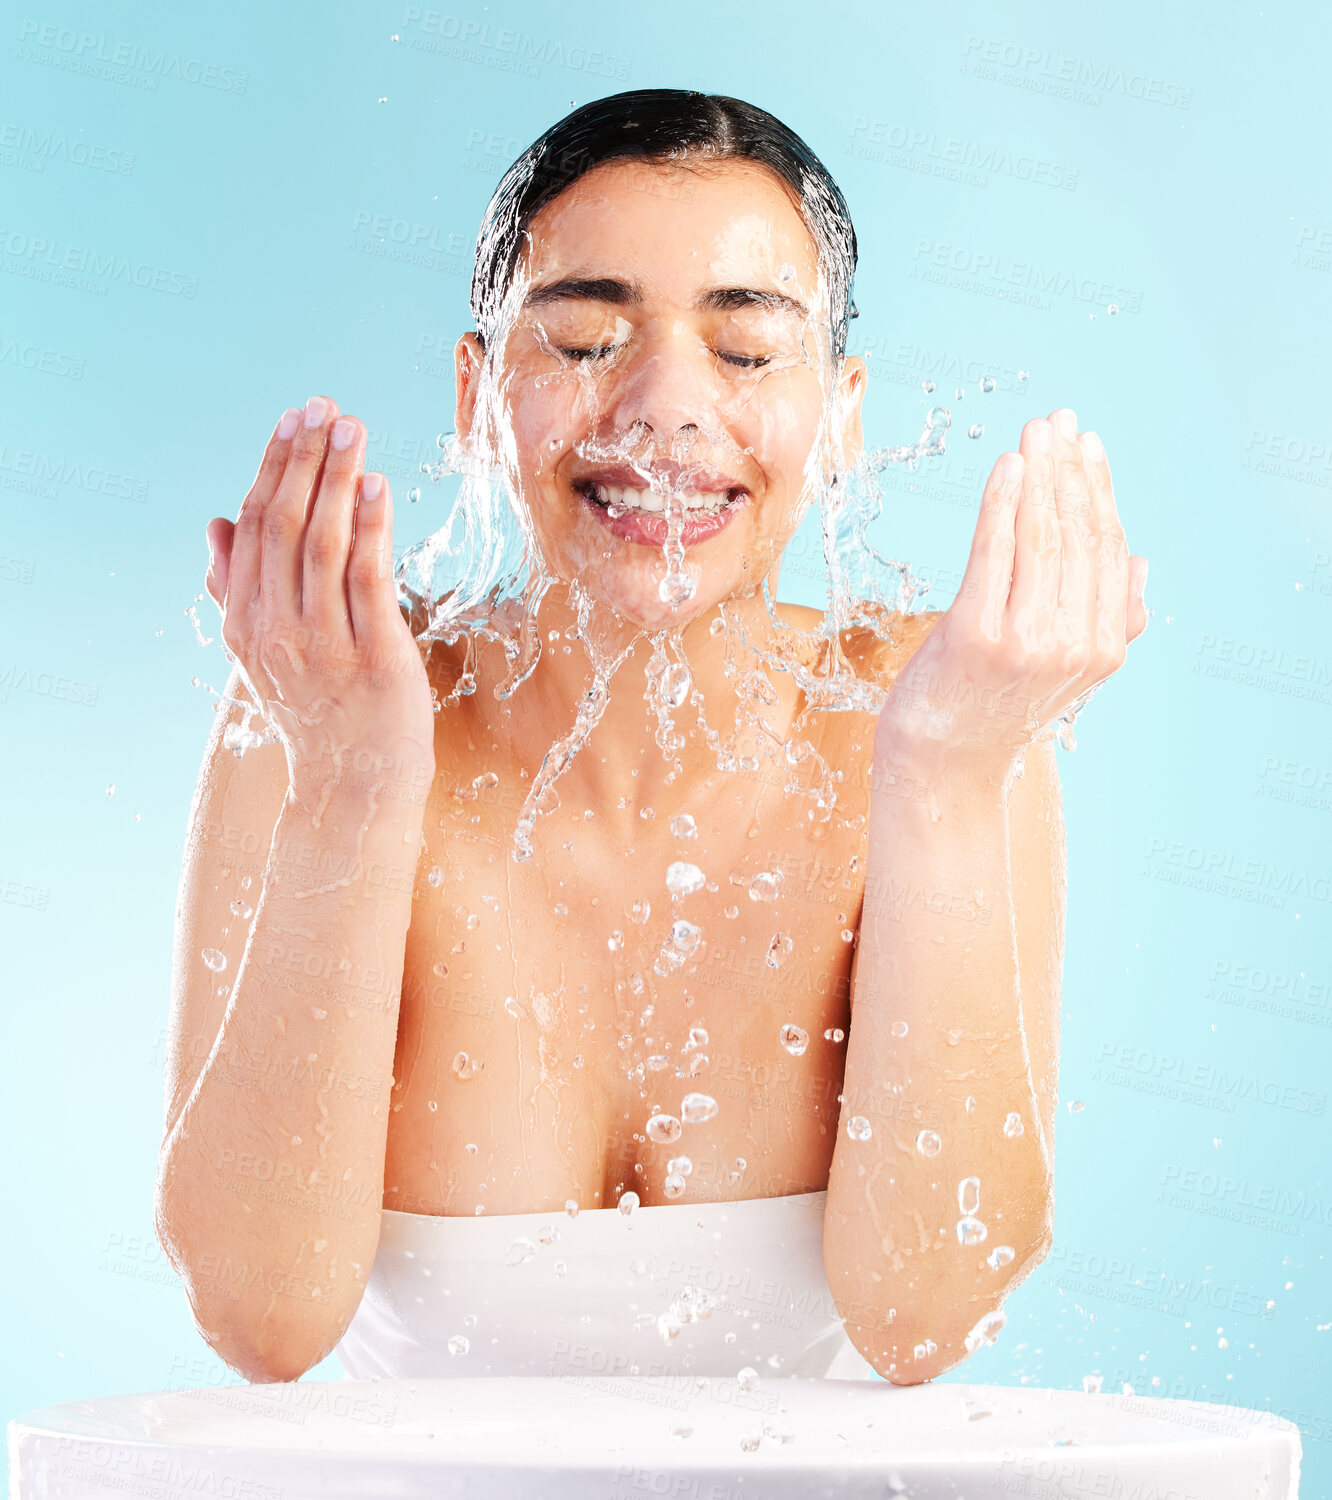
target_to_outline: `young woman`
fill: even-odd
[[[1102,444],[1065,409],[1029,422],[989,477],[962,586],[946,613],[906,614],[843,598],[830,615],[772,601],[783,551],[811,504],[842,505],[860,455],[864,362],[845,353],[856,242],[842,195],[804,144],[770,115],[734,99],[663,90],[627,93],[577,109],[526,152],[500,186],[478,243],[473,332],[457,342],[457,446],[469,473],[473,559],[492,541],[480,497],[502,493],[524,538],[527,572],[513,586],[397,596],[388,480],[364,469],[366,427],[322,396],[281,416],[235,523],[210,522],[208,584],[236,667],[201,770],[183,876],[157,1222],[206,1339],[251,1380],[294,1379],[340,1343],[349,1369],[394,1374],[569,1368],[588,1306],[616,1304],[582,1367],[645,1368],[626,1329],[644,1319],[668,1351],[703,1314],[683,1256],[668,1307],[590,1270],[613,1232],[664,1255],[718,1239],[831,1300],[821,1313],[865,1372],[914,1383],[952,1366],[1000,1327],[1002,1301],[1049,1247],[1065,852],[1051,732],[1113,670],[1144,626],[1145,560],[1128,555]],[[729,1373],[765,1354],[749,1292],[701,1304],[736,1317],[702,1362]],[[806,1322],[767,1363],[797,1374],[829,1339]],[[555,1317],[555,1344],[532,1353],[532,1324]]]

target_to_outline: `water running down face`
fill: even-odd
[[[828,303],[816,245],[787,186],[752,162],[724,160],[662,165],[622,158],[585,174],[535,216],[516,271],[502,345],[486,350],[513,481],[547,567],[642,631],[678,630],[730,598],[752,595],[772,568],[832,470],[847,470],[859,455],[863,361],[833,359]],[[485,359],[475,334],[458,342],[458,434],[466,442],[477,422]]]

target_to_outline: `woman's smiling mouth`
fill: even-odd
[[[668,540],[671,513],[681,516],[680,541],[686,548],[720,531],[749,497],[749,489],[718,473],[692,465],[670,465],[664,468],[654,467],[646,473],[626,465],[616,465],[575,477],[573,487],[600,524],[622,540],[660,547]]]

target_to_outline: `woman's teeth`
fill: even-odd
[[[589,497],[599,504],[619,510],[636,510],[648,513],[665,513],[668,496],[658,491],[592,483],[587,486]],[[695,492],[685,491],[675,492],[675,497],[687,511],[717,512],[724,508],[735,494],[734,490],[727,491]]]

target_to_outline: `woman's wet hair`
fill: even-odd
[[[623,92],[580,106],[547,130],[507,169],[492,199],[479,232],[470,303],[483,344],[493,332],[501,302],[513,276],[529,225],[540,210],[589,172],[608,161],[627,158],[686,167],[721,161],[751,162],[769,169],[789,188],[816,243],[828,290],[833,354],[839,361],[845,352],[849,319],[856,316],[851,297],[858,250],[847,202],[822,162],[799,136],[768,112],[736,98],[678,89],[646,89]]]

